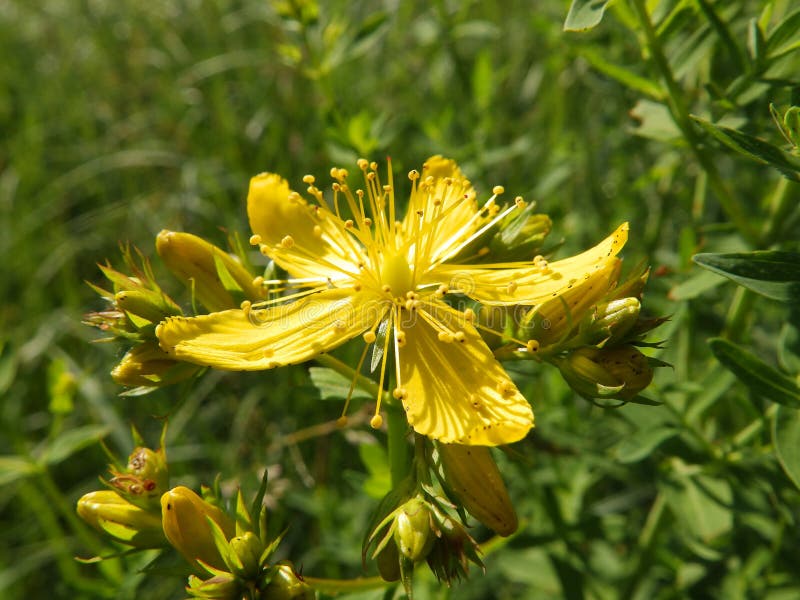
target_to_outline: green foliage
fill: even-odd
[[[246,234],[244,202],[249,177],[264,170],[280,172],[298,187],[304,174],[390,153],[400,172],[438,152],[455,158],[482,192],[499,183],[551,215],[561,257],[598,241],[623,220],[632,222],[625,267],[647,256],[654,268],[643,306],[672,319],[648,339],[667,342],[641,351],[669,363],[646,394],[662,404],[600,408],[576,396],[554,371],[507,363],[536,412],[536,431],[498,459],[522,525],[517,535],[500,541],[477,524],[469,533],[484,544],[486,571],[445,589],[419,569],[417,598],[791,598],[800,596],[798,514],[800,507],[800,427],[797,408],[800,353],[796,257],[800,249],[800,120],[800,12],[791,0],[659,0],[494,2],[271,2],[216,0],[121,1],[7,0],[0,10],[0,253],[5,258],[0,283],[0,595],[5,598],[181,598],[186,580],[167,576],[168,559],[150,566],[151,551],[83,565],[73,557],[108,556],[120,551],[77,519],[74,502],[97,484],[108,460],[99,439],[120,456],[131,451],[130,422],[156,440],[165,416],[174,481],[196,487],[222,473],[219,487],[256,493],[266,468],[270,539],[287,530],[278,551],[315,577],[350,578],[362,575],[360,542],[386,482],[383,434],[365,426],[373,393],[357,390],[348,427],[335,427],[349,383],[328,369],[296,367],[254,374],[210,373],[194,384],[183,383],[139,397],[122,397],[107,373],[122,356],[80,323],[83,314],[104,308],[85,282],[104,284],[96,264],[116,256],[118,240],[131,242],[152,258],[152,241],[162,228],[191,231],[225,247],[226,231]],[[352,365],[362,348],[356,345],[339,350],[337,358]],[[381,599],[383,589],[337,596]]]

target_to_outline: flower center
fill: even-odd
[[[380,277],[383,284],[389,287],[393,296],[403,296],[408,292],[413,290],[413,278],[412,271],[405,256],[391,251],[387,251],[383,258],[380,270]]]

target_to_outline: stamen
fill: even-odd
[[[540,343],[537,340],[533,339],[530,339],[526,344],[526,350],[530,353],[537,353],[540,347]]]
[[[250,236],[249,241],[250,244],[255,246],[260,244],[262,240],[261,236],[257,234],[254,234]]]
[[[286,235],[281,241],[280,246],[286,249],[292,248],[294,245],[294,240],[292,236],[290,235]]]
[[[383,422],[383,418],[380,414],[376,414],[370,419],[370,424],[373,429],[378,429],[382,426]]]

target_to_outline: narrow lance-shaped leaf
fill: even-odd
[[[794,409],[779,406],[772,424],[772,436],[777,456],[782,468],[795,485],[800,489],[800,412]]]
[[[794,157],[771,143],[734,129],[717,125],[699,117],[691,116],[698,123],[711,135],[727,147],[755,161],[772,166],[789,179],[800,182],[800,159]]]
[[[727,340],[720,338],[714,338],[708,342],[716,358],[756,394],[780,404],[794,408],[800,408],[800,387],[793,379],[781,373],[741,347]]]
[[[775,251],[755,251],[744,253],[730,253],[720,254],[708,253],[698,254],[693,257],[694,262],[704,268],[733,280],[737,283],[759,294],[784,302],[800,303],[800,253]]]

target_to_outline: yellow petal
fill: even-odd
[[[263,173],[251,179],[247,202],[247,208],[251,229],[266,247],[268,255],[292,276],[298,278],[330,278],[337,280],[337,272],[357,275],[359,258],[355,253],[355,246],[344,230],[344,223],[326,208],[311,205],[297,194],[292,193],[286,180],[274,173]],[[287,237],[292,240],[286,244]]]
[[[406,340],[400,351],[400,385],[404,389],[403,404],[409,422],[417,432],[445,443],[491,446],[515,442],[524,437],[533,425],[533,414],[529,404],[516,387],[474,328],[466,322],[458,322],[442,308],[433,308],[432,313],[452,331],[460,331],[464,333],[463,341],[440,342],[438,330],[418,316],[403,328]]]
[[[419,236],[417,243],[419,253],[430,253],[428,259],[432,261],[437,257],[445,254],[453,247],[465,239],[477,229],[478,221],[472,218],[478,213],[475,192],[471,184],[464,176],[455,161],[438,156],[434,156],[425,161],[417,187],[417,192],[411,195],[407,212],[403,222],[403,231]],[[429,188],[425,183],[428,177],[432,178]],[[434,204],[437,200],[442,202],[438,206]],[[420,221],[425,225],[421,228]]]
[[[475,268],[464,265],[441,265],[428,274],[426,279],[446,284],[454,291],[459,291],[487,305],[536,305],[559,296],[597,272],[613,272],[616,265],[615,257],[627,241],[629,223],[623,223],[609,236],[593,248],[573,257],[550,263],[543,267],[532,262],[516,268],[514,264],[497,265],[493,268]]]
[[[367,292],[356,293],[347,289],[328,289],[290,303],[266,309],[230,310],[192,318],[172,318],[160,323],[156,332],[162,348],[175,359],[212,367],[231,370],[260,370],[302,362],[336,347],[367,329],[379,318],[382,305],[376,296]]]

